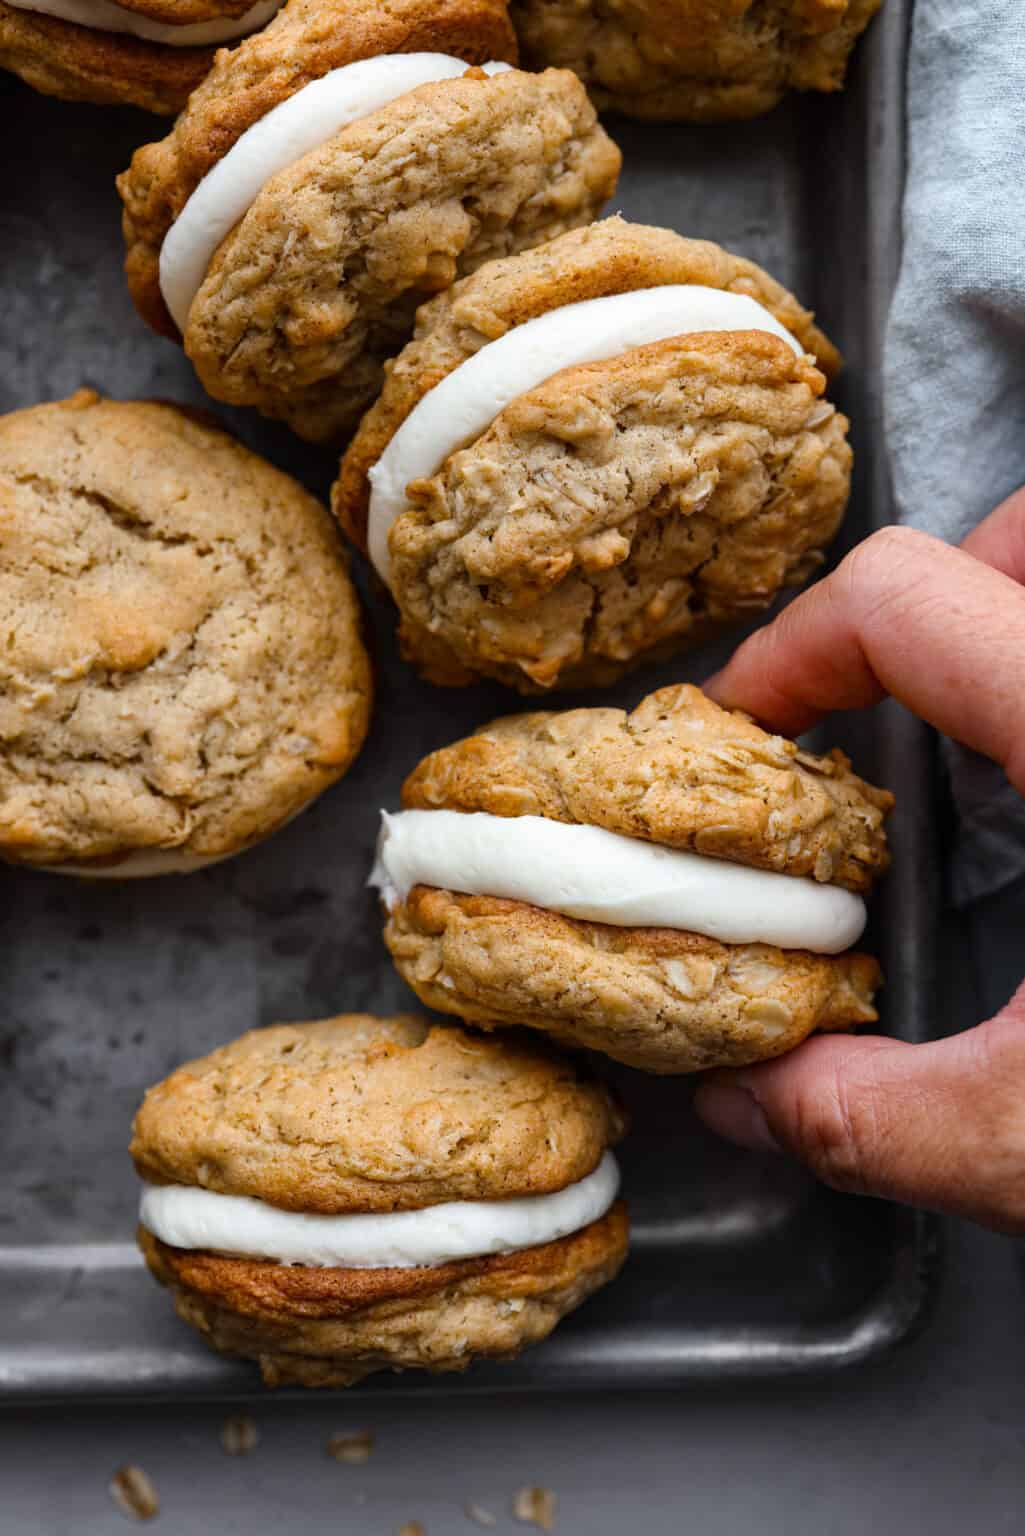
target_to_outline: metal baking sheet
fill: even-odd
[[[396,658],[388,607],[371,609],[380,681],[372,738],[353,772],[300,820],[246,857],[187,878],[96,885],[4,868],[0,881],[0,1400],[234,1396],[256,1390],[255,1371],[208,1353],[145,1274],[132,1242],[137,1187],[125,1153],[130,1117],[145,1087],[181,1061],[256,1025],[353,1009],[387,1010],[413,1001],[387,963],[374,904],[364,889],[379,805],[395,804],[401,779],[421,755],[518,703],[497,687],[441,692],[419,682]],[[934,1250],[930,1223],[904,1209],[829,1194],[782,1160],[758,1159],[714,1143],[692,1120],[687,1082],[615,1072],[636,1126],[622,1156],[636,1235],[625,1275],[521,1361],[456,1378],[373,1378],[360,1392],[670,1385],[697,1378],[806,1372],[853,1363],[902,1339],[925,1315]],[[839,396],[854,420],[856,491],[843,543],[891,519],[878,390],[882,329],[899,253],[905,0],[886,0],[841,98],[792,101],[761,122],[711,129],[612,123],[627,160],[617,204],[626,216],[713,238],[760,261],[815,306],[849,360]],[[3,290],[0,410],[66,395],[85,382],[113,394],[206,402],[182,354],[137,321],[124,288],[114,175],[161,125],[134,112],[59,105],[5,77],[0,85],[4,142],[12,145],[0,231]],[[925,1038],[930,1028],[935,846],[930,820],[931,763],[925,736],[895,708],[867,720],[839,722],[833,734],[901,798],[894,825],[895,868],[876,901],[871,935],[888,973],[883,1026],[905,1039]],[[325,494],[334,462],[256,417],[213,407],[245,440]],[[640,673],[606,697],[629,706],[653,686],[682,677],[701,680],[723,649]]]

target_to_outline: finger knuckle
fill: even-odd
[[[843,577],[841,596],[845,610],[850,615],[863,641],[883,630],[892,630],[893,626],[924,622],[932,610],[948,611],[949,598],[945,584],[938,580],[939,565],[950,555],[941,542],[919,531],[902,527],[889,527],[878,531],[851,552],[837,574]]]
[[[1025,1232],[1025,1049],[1025,993],[1021,989],[998,1017],[961,1037],[968,1060],[966,1078],[979,1084],[976,1100],[981,1112],[979,1159],[979,1175],[985,1179],[992,1224],[1014,1232]]]
[[[915,530],[896,525],[879,529],[855,547],[846,557],[840,568],[848,589],[855,597],[885,589],[892,583],[895,572],[906,567],[909,562],[919,562],[923,554],[923,547],[930,542],[927,536]]]
[[[821,1179],[835,1189],[850,1193],[875,1192],[874,1166],[877,1129],[871,1097],[850,1094],[842,1073],[835,1069],[827,1081],[818,1083],[813,1096],[806,1097],[797,1107],[796,1123],[798,1138],[803,1156]]]

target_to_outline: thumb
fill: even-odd
[[[709,1128],[742,1146],[788,1150],[836,1189],[886,1197],[967,1217],[1004,1232],[1025,1234],[1025,984],[997,1017],[967,1032],[939,1042],[916,1045],[875,1037],[819,1036],[786,1056],[751,1068],[713,1073],[699,1084],[694,1104]]]

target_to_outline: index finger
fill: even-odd
[[[832,574],[800,596],[773,622],[742,645],[724,670],[706,684],[706,691],[721,704],[745,710],[770,728],[795,737],[830,711],[867,706],[889,694],[944,733],[998,761],[1020,792],[1025,793],[1025,590],[1008,575],[926,534],[895,527],[881,530],[851,552]]]
[[[1005,573],[1018,583],[1025,584],[1025,487],[1005,500],[964,539],[960,548],[990,566]]]

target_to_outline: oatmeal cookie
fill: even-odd
[[[336,514],[354,541],[369,551],[397,601],[403,650],[433,682],[459,684],[487,675],[527,693],[608,682],[645,658],[672,653],[768,605],[782,589],[803,583],[819,566],[847,506],[851,464],[846,421],[823,396],[839,355],[794,298],[753,264],[706,243],[611,218],[509,260],[492,262],[420,310],[415,338],[401,353],[343,459],[332,497]],[[528,338],[532,321],[587,315],[573,307],[598,300],[596,327],[606,323],[602,300],[693,292],[704,314],[710,289],[738,303],[737,329],[691,330],[563,368],[555,355],[550,372],[453,446],[439,446],[434,470],[408,482],[383,535],[389,566],[384,571],[368,524],[372,481],[402,449],[403,433],[413,431],[439,385],[458,390],[461,367]]]
[[[132,1154],[145,1186],[138,1239],[150,1271],[172,1291],[176,1309],[217,1351],[256,1360],[268,1385],[346,1386],[377,1369],[463,1370],[476,1358],[508,1358],[541,1338],[619,1270],[627,1253],[627,1220],[609,1147],[622,1133],[621,1115],[605,1089],[552,1050],[508,1036],[487,1037],[417,1017],[351,1016],[260,1030],[181,1068],[148,1094],[135,1120]]]
[[[348,1015],[342,1018],[259,1029],[184,1066],[149,1091],[135,1119],[132,1153],[139,1175],[149,1183],[199,1185],[218,1193],[262,1198],[280,1208],[330,1215],[350,1211],[393,1212],[454,1200],[496,1200],[548,1193],[586,1175],[622,1129],[618,1112],[606,1092],[563,1058],[511,1040],[494,1041],[413,1016]]]
[[[511,13],[531,66],[558,65],[574,69],[585,81],[597,105],[643,119],[711,122],[754,117],[774,107],[789,89],[831,92],[842,88],[850,52],[880,6],[881,0],[610,0],[511,0]]]
[[[536,815],[563,822],[593,824],[627,836],[785,874],[809,877],[864,894],[889,860],[883,823],[894,802],[891,794],[858,778],[842,751],[816,756],[781,736],[768,733],[741,712],[723,710],[695,686],[682,684],[652,692],[630,714],[612,707],[526,713],[494,720],[467,737],[426,757],[408,777],[401,793],[404,808],[481,811],[500,816]]]
[[[165,236],[202,180],[251,127],[310,83],[353,62],[388,53],[440,52],[480,65],[490,60],[516,61],[516,47],[503,0],[393,0],[384,8],[375,0],[290,0],[270,26],[232,51],[222,51],[166,137],[136,149],[130,168],[119,177],[129,287],[140,314],[156,330],[174,340],[181,336],[165,305],[160,289],[159,258]]]
[[[112,31],[88,27],[51,15],[15,7],[0,0],[0,68],[15,74],[38,92],[63,99],[105,105],[130,105],[161,115],[171,115],[180,110],[213,64],[215,47],[173,46]]]
[[[871,999],[882,978],[876,960],[862,953],[826,956],[761,944],[722,944],[701,935],[668,929],[620,927],[576,920],[520,902],[466,896],[419,886],[389,912],[384,938],[397,966],[423,1003],[442,1012],[454,1012],[484,1028],[532,1027],[565,1044],[598,1051],[653,1074],[691,1072],[713,1066],[740,1065],[786,1053],[815,1030],[841,1030],[879,1018]]]
[[[228,151],[250,152],[243,129],[261,130],[274,93],[252,88],[234,54],[164,144],[144,147],[118,182],[125,205],[128,278],[139,311],[162,330],[180,329],[185,348],[210,394],[284,420],[303,437],[320,442],[345,435],[381,387],[385,362],[409,339],[417,304],[493,257],[524,249],[591,219],[615,189],[620,160],[576,77],[568,72],[468,71],[457,78],[428,73],[424,82],[366,110],[269,174],[248,204],[225,216],[227,228],[178,299],[169,292],[168,251],[186,240],[189,192],[206,196],[218,167]],[[241,119],[209,154],[204,124],[219,100],[228,102],[228,124],[235,125],[234,89]],[[306,81],[290,82],[288,106]]]
[[[466,1370],[475,1360],[508,1359],[547,1337],[559,1322],[617,1275],[627,1256],[628,1229],[625,1205],[617,1202],[605,1216],[570,1236],[525,1250],[431,1267],[377,1270],[291,1266],[171,1248],[141,1228],[139,1242],[152,1275],[170,1289],[178,1315],[220,1353],[256,1360],[266,1385],[344,1388],[379,1370],[427,1369],[435,1374]]]
[[[372,881],[383,893],[386,943],[401,975],[426,1005],[484,1027],[527,1027],[655,1073],[677,1073],[762,1060],[790,1050],[814,1030],[844,1029],[877,1019],[873,997],[882,979],[875,959],[854,949],[866,920],[862,897],[889,862],[883,825],[893,797],[856,777],[841,752],[819,757],[714,704],[695,688],[684,684],[649,695],[633,713],[599,708],[509,716],[426,758],[403,785],[402,811],[385,819]]]
[[[371,682],[356,596],[329,515],[302,487],[195,414],[163,403],[108,401],[85,389],[65,402],[29,408],[0,418],[0,608],[10,640],[0,660],[0,858],[81,873],[127,874],[182,870],[240,851],[280,827],[345,772],[361,746],[368,724]]]

